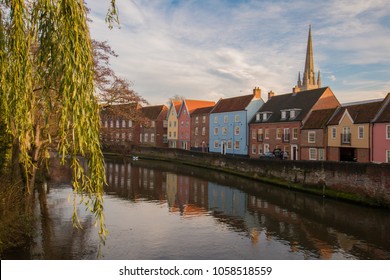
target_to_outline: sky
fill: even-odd
[[[91,18],[90,29],[92,38],[101,41],[107,41],[119,57],[111,59],[111,65],[117,75],[133,83],[133,89],[152,105],[166,104],[170,97],[177,95],[190,99],[217,101],[221,98],[228,98],[252,93],[254,87],[261,87],[263,100],[267,101],[267,94],[271,89],[277,94],[291,93],[297,82],[298,72],[303,72],[304,68],[309,24],[312,28],[312,34],[315,72],[321,71],[322,86],[329,86],[341,103],[384,98],[390,89],[390,0],[307,0],[116,0],[119,11],[120,26],[109,29],[105,19],[110,0],[87,0]]]

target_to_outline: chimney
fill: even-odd
[[[275,94],[272,90],[268,92],[268,100],[270,100]]]
[[[261,89],[259,87],[255,87],[253,90],[253,94],[256,99],[260,99],[261,97]]]

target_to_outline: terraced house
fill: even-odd
[[[149,106],[140,108],[141,114],[145,120],[144,124],[140,125],[139,132],[140,132],[139,139],[141,144],[145,146],[160,147],[168,147],[167,130],[167,122],[166,118],[168,109],[165,105],[157,105],[155,106]]]
[[[372,142],[372,161],[380,163],[390,163],[390,94],[389,92],[384,100],[383,105],[374,120],[372,126],[373,134],[372,132],[373,137]]]
[[[295,160],[301,159],[300,151],[301,137],[301,129],[306,119],[312,111],[336,108],[341,105],[329,87],[328,87],[280,95],[276,95],[272,92],[269,93],[268,100],[255,115],[253,119],[250,123],[250,157],[255,158],[260,157],[263,153],[272,152],[276,149],[279,149],[288,155],[288,159]]]
[[[168,146],[171,148],[176,148],[178,145],[178,115],[182,102],[183,101],[179,101],[175,100],[177,101],[171,101],[167,116],[167,120],[168,124],[167,132]]]
[[[197,151],[208,152],[209,150],[209,141],[210,113],[215,106],[209,106],[211,107],[200,108],[196,109],[191,115],[191,150]]]
[[[248,126],[249,122],[257,111],[265,103],[261,97],[261,92],[260,88],[254,88],[253,94],[247,95],[224,99],[220,99],[210,113],[209,144],[209,152],[236,155],[248,155]]]
[[[372,161],[371,156],[371,140],[373,136],[371,129],[371,123],[378,113],[383,104],[383,100],[370,100],[347,105],[340,107],[328,123],[328,159],[335,161],[349,161],[368,162]]]
[[[191,115],[196,109],[201,108],[213,106],[216,104],[212,101],[196,100],[184,99],[182,102],[178,115],[178,147],[186,150],[190,150],[191,144],[191,129],[192,131],[191,122]]]

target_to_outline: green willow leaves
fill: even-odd
[[[0,3],[0,107],[3,119],[13,140],[13,146],[18,148],[19,152],[18,160],[23,167],[27,189],[31,196],[36,171],[48,156],[49,149],[56,148],[63,162],[69,162],[73,172],[73,185],[75,194],[81,195],[99,223],[99,233],[104,237],[106,233],[103,211],[103,188],[105,184],[105,173],[103,157],[99,140],[100,124],[99,108],[94,93],[94,72],[93,53],[85,7],[82,0],[39,0],[35,1],[7,0]],[[116,20],[115,1],[111,1],[107,19],[111,22]],[[80,156],[88,159],[88,166],[83,166]],[[73,223],[78,224],[77,212],[74,210]]]

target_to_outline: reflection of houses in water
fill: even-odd
[[[165,200],[165,175],[163,172],[133,165],[131,162],[108,162],[106,164],[106,177],[108,186],[106,188],[106,193],[114,193],[121,197],[124,197],[133,200],[141,199],[156,200],[161,201]]]
[[[174,212],[180,212],[181,215],[191,215],[191,216],[204,214],[207,210],[207,182],[199,179],[187,176],[178,175],[168,172],[166,175],[166,189],[169,211]]]

